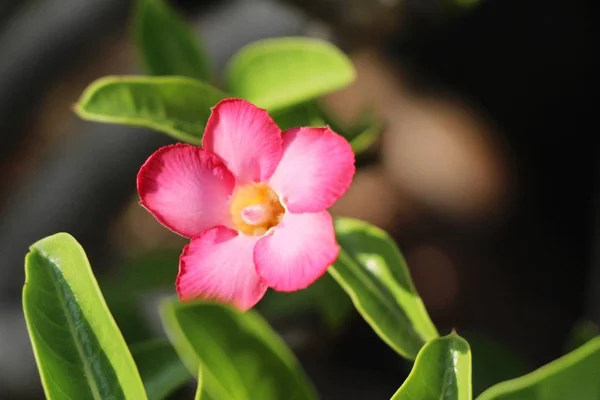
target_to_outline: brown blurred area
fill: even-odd
[[[355,84],[322,100],[346,124],[352,124],[365,109],[373,109],[385,126],[381,137],[367,153],[359,157],[357,174],[346,196],[331,209],[333,214],[364,219],[392,233],[408,261],[415,284],[435,322],[443,333],[452,329],[483,332],[524,354],[536,366],[557,356],[572,324],[586,312],[584,298],[591,260],[595,147],[592,141],[577,134],[591,118],[586,100],[578,97],[591,69],[585,3],[577,1],[562,9],[557,2],[533,2],[520,8],[517,2],[482,1],[479,8],[445,9],[441,2],[352,1],[342,6],[339,1],[291,1],[273,2],[301,20],[299,33],[323,33],[347,50],[359,73]],[[89,39],[95,44],[61,65],[44,89],[36,93],[20,121],[2,135],[17,135],[0,159],[0,211],[5,219],[23,183],[36,176],[56,146],[84,134],[91,124],[78,119],[70,109],[84,89],[93,79],[112,74],[138,73],[137,57],[123,16],[113,27]],[[119,189],[119,203],[103,214],[78,216],[104,228],[85,230],[83,245],[90,244],[93,265],[100,265],[103,273],[125,258],[156,247],[178,247],[186,242],[158,224],[137,202],[133,165]],[[202,10],[196,3],[180,1],[177,6],[192,19]],[[478,54],[477,35],[481,35],[496,50]],[[154,139],[144,149],[146,155],[167,139]],[[526,71],[548,69],[547,73],[520,75],[518,64]],[[99,204],[114,193],[97,190]],[[506,67],[503,63],[510,57],[520,58]],[[530,47],[540,52],[523,58]],[[141,138],[148,132],[136,131],[131,134]],[[420,50],[406,56],[404,48]],[[12,284],[17,293],[22,281]],[[113,157],[118,158],[120,149],[115,147]],[[490,34],[500,27],[507,32]],[[556,37],[567,37],[561,45]],[[513,89],[514,100],[506,93]],[[494,84],[480,85],[486,79]],[[103,126],[104,132],[116,128]]]

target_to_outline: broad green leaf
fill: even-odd
[[[161,310],[164,328],[183,361],[191,372],[201,370],[204,391],[214,400],[269,400],[290,399],[299,400],[316,398],[315,393],[294,356],[282,340],[258,314],[252,311],[241,313],[224,305],[209,303],[191,303],[183,304],[174,299],[165,302]]]
[[[355,79],[355,70],[351,61],[335,46],[324,41],[309,38],[291,37],[257,41],[243,48],[232,57],[226,72],[227,90],[235,96],[243,98],[272,112],[314,99],[328,93],[345,87]]]
[[[134,23],[136,42],[141,59],[147,72],[153,75],[162,76],[176,75],[194,78],[204,81],[209,81],[211,76],[208,56],[201,45],[198,37],[190,28],[185,21],[170,8],[164,0],[139,0]]]
[[[181,141],[196,144],[201,144],[203,133],[212,108],[220,100],[225,97],[224,93],[209,85],[190,78],[178,77],[146,77],[125,76],[121,77],[106,77],[93,82],[84,92],[75,107],[75,112],[85,120],[128,125],[153,129],[167,134]]]
[[[414,359],[425,342],[438,337],[438,333],[429,316],[412,282],[405,260],[392,239],[382,230],[365,222],[348,218],[339,218],[334,221],[338,241],[342,248],[336,263],[328,270],[349,295],[358,311],[384,341],[403,357]]]
[[[468,342],[454,332],[449,335],[434,339],[426,344],[419,353],[408,377],[396,393],[392,396],[391,400],[472,400],[471,377],[471,353]]]
[[[161,400],[192,378],[189,372],[180,359],[176,351],[168,341],[159,339],[149,341],[131,345],[131,351],[143,381],[147,394],[148,400]]]
[[[564,356],[524,376],[503,382],[491,387],[479,396],[476,400],[563,400],[567,399],[588,400],[595,400],[600,399],[600,337],[597,337],[579,348]]]
[[[143,384],[128,348],[104,301],[84,251],[73,237],[65,233],[59,233],[39,241],[32,245],[25,261],[26,280],[23,292],[23,304],[26,322],[45,393],[47,399],[126,399],[137,400],[146,399]]]

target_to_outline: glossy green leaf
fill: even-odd
[[[197,35],[193,32],[185,21],[171,9],[164,0],[139,0],[135,18],[135,36],[139,53],[142,61],[147,72],[153,75],[162,76],[176,75],[194,78],[204,81],[210,81],[210,67],[208,57],[201,44]]]
[[[146,398],[143,384],[128,348],[104,301],[84,251],[73,237],[65,233],[59,233],[39,241],[32,245],[25,261],[26,279],[23,291],[23,305],[27,326],[45,393],[47,399],[122,399],[141,400]]]
[[[241,313],[224,305],[209,303],[191,303],[183,304],[174,299],[165,302],[161,310],[165,330],[180,356],[190,371],[197,371],[201,368],[204,391],[214,400],[250,400],[255,399],[268,400],[291,399],[299,400],[316,398],[315,393],[294,356],[282,340],[258,314],[252,311]]]
[[[176,351],[168,341],[159,339],[149,341],[131,345],[131,351],[143,381],[147,396],[149,400],[161,400],[190,380],[191,375],[180,359]]]
[[[419,353],[407,379],[390,400],[472,400],[471,377],[471,354],[468,342],[455,333],[449,335],[434,339],[426,344]]]
[[[384,341],[403,357],[414,359],[425,342],[438,337],[438,333],[429,316],[412,282],[405,260],[392,239],[382,230],[365,222],[348,218],[338,218],[335,222],[335,228],[338,241],[342,248],[336,263],[328,270],[349,295],[358,311]]]
[[[231,60],[226,73],[227,90],[235,96],[244,98],[257,105],[272,111],[278,110],[313,99],[346,86],[355,79],[355,70],[351,61],[338,48],[327,42],[315,39],[295,37],[297,38],[288,38],[268,39],[255,42],[241,49]]]
[[[103,77],[90,85],[84,92],[75,107],[75,112],[82,118],[87,120],[128,125],[147,128],[166,133],[181,141],[196,144],[201,144],[203,133],[212,108],[220,100],[225,97],[224,93],[209,85],[190,78],[178,77],[125,77]]]
[[[524,376],[500,383],[490,388],[480,395],[476,400],[563,400],[567,399],[588,400],[595,400],[600,399],[600,337],[597,337],[570,353]]]

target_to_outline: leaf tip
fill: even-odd
[[[81,106],[79,102],[77,103],[73,103],[71,106],[71,111],[75,113],[76,115],[80,116],[81,114]]]

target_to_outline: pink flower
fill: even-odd
[[[142,205],[170,230],[192,239],[181,254],[176,288],[181,300],[207,299],[230,303],[243,310],[253,307],[270,287],[279,291],[293,291],[305,288],[318,279],[337,258],[339,250],[334,233],[332,219],[327,211],[347,190],[355,172],[353,152],[348,142],[327,127],[318,128],[306,127],[291,129],[283,133],[265,111],[242,99],[224,99],[215,106],[207,123],[202,148],[184,144],[163,147],[152,154],[139,171],[137,185]]]

